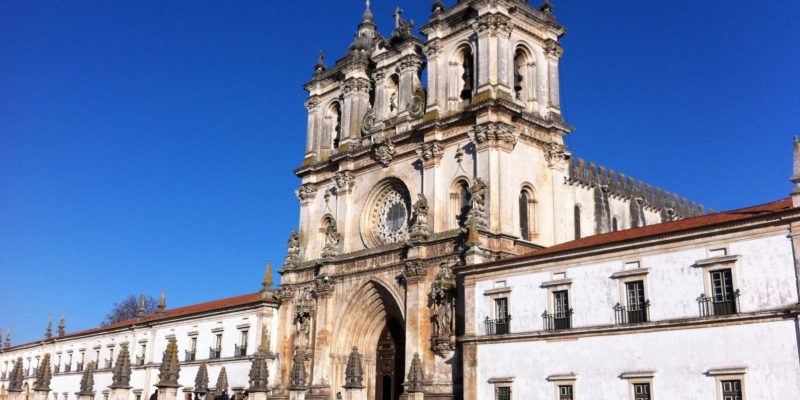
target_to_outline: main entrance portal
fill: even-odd
[[[402,392],[402,388],[404,364],[404,334],[399,323],[395,319],[390,319],[381,334],[376,351],[376,369],[377,369],[375,386],[376,388],[376,399],[383,400],[397,400]]]

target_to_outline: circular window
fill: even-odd
[[[365,211],[365,217],[362,221],[362,236],[369,247],[404,241],[407,237],[410,218],[410,198],[404,185],[400,181],[392,180],[381,184],[372,192]]]

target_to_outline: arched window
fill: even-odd
[[[450,221],[450,227],[453,228],[462,227],[466,226],[466,219],[471,206],[471,196],[468,189],[470,184],[464,179],[460,179],[453,184],[450,195],[449,214],[453,217]]]
[[[531,240],[533,236],[537,231],[537,212],[536,208],[537,204],[533,190],[529,187],[525,187],[520,192],[518,205],[519,209],[519,223],[520,235],[523,240]]]
[[[331,140],[331,148],[336,149],[338,148],[341,140],[341,125],[342,115],[341,108],[338,102],[332,103],[327,116],[326,116],[330,124],[331,134],[330,136]]]
[[[461,51],[461,65],[462,73],[461,77],[462,83],[460,97],[463,100],[470,100],[472,99],[476,84],[475,79],[475,68],[474,57],[471,48],[467,46],[464,46]]]
[[[577,239],[581,238],[581,210],[580,205],[575,205],[574,208],[574,235],[575,239]]]
[[[523,81],[526,85],[527,83],[524,75],[527,62],[527,58],[524,53],[522,49],[517,49],[515,53],[514,62],[514,89],[517,99],[523,100]]]
[[[612,231],[617,232],[619,228],[618,227],[618,221],[616,217],[613,217],[612,220]]]

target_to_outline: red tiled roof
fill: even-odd
[[[785,211],[793,208],[791,199],[788,198],[769,203],[730,211],[716,213],[656,224],[648,226],[595,235],[532,251],[532,252],[498,261],[487,263],[482,265],[492,265],[514,260],[533,259],[541,256],[589,248],[658,236],[747,220]]]
[[[160,317],[154,313],[148,314],[141,323],[138,319],[131,319],[91,329],[67,333],[58,339],[74,337],[128,327],[133,325],[168,319],[178,317],[219,310],[262,302],[275,303],[275,301],[270,299],[263,300],[261,292],[257,292],[248,294],[191,305],[188,306],[165,310],[165,315]],[[12,346],[14,347],[23,346],[29,343]]]

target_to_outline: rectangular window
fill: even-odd
[[[221,349],[222,345],[222,334],[218,334],[216,335],[215,344],[215,349],[219,351]]]
[[[193,337],[191,338],[190,351],[191,353],[195,353],[197,348],[197,337]]]
[[[95,361],[96,365],[100,365],[100,349],[96,350],[96,356]]]
[[[723,400],[742,400],[743,396],[740,380],[721,380],[722,390],[722,396]]]
[[[246,330],[242,330],[240,336],[240,343],[241,347],[246,348],[248,343],[248,331]]]
[[[558,386],[559,392],[559,400],[573,400],[573,386],[571,385],[560,385]]]
[[[644,281],[640,280],[638,281],[634,281],[626,282],[625,284],[627,303],[627,319],[629,323],[647,322],[647,310],[644,289]]]
[[[568,290],[553,291],[554,319],[553,324],[555,329],[569,329],[571,326],[571,311],[569,305],[569,301]]]
[[[634,400],[651,400],[650,389],[650,383],[637,383],[633,384]]]
[[[497,320],[503,320],[507,319],[508,315],[508,303],[507,298],[496,298],[495,301],[495,314]]]
[[[498,400],[511,400],[511,388],[507,386],[500,386],[502,387],[497,387],[496,398]]]
[[[710,272],[712,295],[714,315],[725,315],[737,313],[736,300],[733,285],[732,269],[723,269]]]

